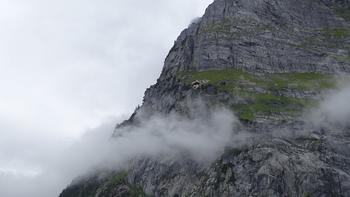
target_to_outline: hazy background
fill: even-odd
[[[201,16],[207,6],[213,0],[126,0],[0,0],[0,197],[46,197],[57,196],[58,192],[69,183],[71,177],[67,177],[62,171],[66,169],[62,163],[66,149],[79,141],[85,132],[93,129],[107,131],[104,136],[108,135],[116,123],[129,115],[137,105],[141,103],[144,90],[155,82],[161,70],[164,58],[182,29],[186,27],[194,17]],[[66,163],[73,163],[71,156],[66,158]]]

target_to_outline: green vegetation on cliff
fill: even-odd
[[[347,21],[350,21],[350,9],[348,8],[334,8],[335,13],[339,16],[343,18]]]
[[[227,92],[242,99],[244,102],[232,106],[233,110],[238,113],[241,120],[254,121],[257,115],[266,115],[283,113],[292,114],[302,111],[306,107],[318,103],[313,98],[298,96],[310,93],[319,93],[324,90],[331,89],[336,87],[336,80],[330,75],[315,73],[294,73],[254,74],[235,69],[227,69],[223,70],[216,70],[197,72],[185,72],[179,73],[179,77],[188,85],[191,85],[195,81],[203,81],[209,85],[213,86],[219,91]]]
[[[349,37],[350,35],[350,29],[341,27],[338,28],[326,29],[323,30],[324,35],[329,38],[339,39],[343,39]]]

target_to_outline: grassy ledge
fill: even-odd
[[[287,73],[265,74],[254,74],[235,69],[226,69],[224,70],[217,70],[197,72],[183,72],[178,74],[178,77],[188,85],[197,80],[203,80],[208,81],[208,84],[215,86],[219,91],[223,91],[239,97],[243,102],[232,106],[232,108],[239,116],[241,120],[248,121],[254,121],[258,115],[268,115],[286,113],[292,115],[302,111],[306,107],[317,104],[316,100],[309,98],[303,98],[289,96],[288,92],[294,92],[302,94],[311,93],[319,93],[328,89],[332,89],[336,87],[336,81],[334,77],[330,75],[315,73]]]
[[[346,21],[350,21],[350,9],[348,8],[335,8],[333,9],[338,16],[344,18]]]

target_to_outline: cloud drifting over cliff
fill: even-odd
[[[136,159],[140,157],[152,157],[162,159],[180,159],[186,156],[193,159],[198,162],[210,161],[216,158],[218,154],[223,152],[226,146],[238,146],[246,139],[246,135],[240,134],[236,128],[239,125],[237,119],[233,116],[232,112],[224,109],[218,109],[207,111],[206,115],[200,114],[196,115],[190,119],[185,118],[179,114],[173,114],[165,116],[155,115],[142,121],[138,126],[129,126],[116,130],[115,137],[111,138],[111,132],[106,125],[93,130],[85,135],[82,141],[71,146],[64,155],[67,159],[66,163],[61,162],[60,166],[68,166],[64,169],[69,170],[68,174],[74,173],[80,175],[96,168],[108,169],[109,168],[122,167],[131,159]]]
[[[321,127],[335,126],[340,127],[345,127],[350,126],[350,107],[349,103],[350,99],[350,84],[349,79],[344,79],[340,77],[338,89],[328,92],[324,99],[320,104],[318,108],[313,110],[310,114],[308,114],[311,122],[314,126]]]
[[[223,152],[227,146],[239,146],[247,141],[249,136],[243,133],[239,133],[236,128],[239,124],[231,111],[223,109],[209,110],[202,107],[197,108],[193,116],[189,119],[180,114],[160,115],[155,115],[146,119],[142,120],[140,124],[136,126],[129,126],[118,129],[115,134],[115,137],[111,138],[113,128],[116,124],[114,119],[96,128],[89,131],[80,139],[68,144],[59,145],[60,141],[53,144],[45,144],[46,149],[40,150],[41,156],[41,165],[36,168],[28,169],[21,174],[20,173],[15,176],[11,175],[11,171],[0,173],[1,196],[27,196],[28,192],[31,196],[51,196],[63,189],[76,177],[98,170],[110,170],[128,167],[128,161],[142,157],[151,157],[156,159],[167,160],[181,159],[184,157],[188,157],[200,163],[206,163],[214,159]]]

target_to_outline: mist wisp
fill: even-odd
[[[174,113],[165,116],[158,114],[144,120],[139,124],[122,127],[115,131],[115,137],[111,138],[108,134],[103,134],[98,130],[92,132],[85,136],[84,143],[72,148],[76,149],[71,157],[76,158],[74,155],[83,155],[82,159],[75,162],[75,164],[80,163],[85,166],[85,171],[96,167],[108,169],[113,168],[117,166],[121,167],[131,159],[142,157],[152,157],[160,159],[180,159],[184,154],[198,162],[206,163],[214,159],[228,146],[238,146],[249,137],[237,131],[236,127],[240,124],[231,111],[222,108],[213,110],[203,109],[197,110],[191,118],[187,118],[180,114]]]
[[[330,91],[324,96],[324,99],[320,103],[318,107],[311,110],[306,116],[307,120],[316,128],[342,128],[349,127],[350,125],[350,84],[349,80],[341,78],[339,81],[338,89]]]
[[[65,177],[65,185],[78,176],[95,172],[125,169],[130,161],[142,158],[150,158],[165,161],[181,160],[185,157],[194,161],[201,165],[209,164],[219,156],[224,151],[226,147],[237,147],[245,144],[249,137],[248,135],[238,129],[240,125],[237,119],[230,110],[222,108],[208,109],[203,105],[199,104],[189,110],[190,117],[177,113],[173,113],[165,115],[161,114],[156,114],[149,117],[140,115],[141,119],[139,124],[126,126],[120,128],[115,131],[114,137],[112,138],[113,124],[108,123],[86,133],[82,139],[68,147],[66,150],[60,153],[54,163],[59,170],[61,175]]]

